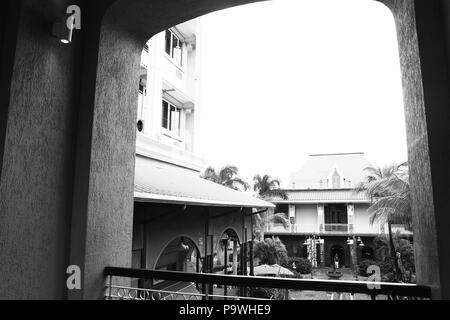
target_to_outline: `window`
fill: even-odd
[[[180,135],[180,119],[181,109],[175,106],[164,100],[162,102],[162,127],[165,129],[178,136]]]
[[[145,80],[142,78],[140,78],[139,85],[139,93],[143,95],[146,95]]]
[[[165,50],[166,54],[170,56],[179,66],[182,66],[183,54],[183,43],[172,31],[168,30],[166,30],[165,37]]]

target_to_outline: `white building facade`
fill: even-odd
[[[311,155],[301,169],[291,175],[290,189],[285,190],[288,196],[287,200],[278,199],[271,201],[277,205],[276,213],[281,212],[286,214],[289,219],[289,227],[278,224],[268,223],[265,236],[279,236],[287,246],[292,256],[314,257],[314,264],[330,266],[337,255],[341,265],[349,266],[362,259],[374,259],[373,239],[388,232],[387,226],[383,223],[375,222],[371,224],[371,216],[368,210],[372,201],[366,197],[364,193],[357,193],[353,190],[357,184],[365,180],[365,168],[372,166],[363,153],[343,153],[341,154],[327,154]],[[412,236],[400,226],[396,226],[393,231],[399,230],[403,235]],[[312,239],[317,246],[309,246]],[[357,246],[352,245],[357,241]]]
[[[201,178],[201,174],[206,167],[199,140],[202,133],[202,110],[201,83],[202,21],[199,17],[168,29],[152,37],[143,49],[140,70],[136,127],[137,131],[134,194],[134,205],[132,263],[133,268],[194,272],[212,272],[218,268],[227,271],[227,260],[231,260],[233,272],[242,274],[247,274],[247,266],[252,270],[252,260],[243,254],[250,251],[252,247],[251,216],[253,209],[275,207],[272,204]],[[132,285],[147,286],[141,282]],[[231,252],[231,259],[226,256]]]
[[[194,19],[161,32],[150,39],[143,50],[140,69],[139,94],[137,124],[138,130],[136,151],[138,155],[171,164],[198,173],[204,169],[205,165],[200,152],[199,140],[201,123],[201,62],[201,19]]]

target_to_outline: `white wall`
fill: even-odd
[[[370,224],[370,213],[366,210],[369,208],[369,204],[355,204],[354,207],[354,232],[357,233],[376,233],[378,234],[380,230],[380,227],[378,223],[375,223],[372,227]]]
[[[297,204],[295,210],[296,214],[296,218],[297,232],[318,232],[318,221],[317,204]]]
[[[141,114],[138,115],[139,119],[144,121],[144,129],[142,133],[138,133],[137,146],[137,152],[145,151],[145,156],[152,157],[152,153],[157,154],[164,152],[164,159],[172,159],[183,162],[183,165],[189,166],[189,163],[195,162],[195,170],[202,170],[205,165],[201,155],[201,150],[199,146],[200,127],[200,101],[201,92],[199,87],[201,75],[201,63],[195,63],[200,58],[198,53],[201,49],[201,22],[195,22],[196,44],[189,49],[187,44],[183,44],[183,65],[179,67],[165,51],[165,32],[161,32],[150,39],[148,43],[149,52],[143,50],[142,61],[147,67],[147,93],[144,98]],[[161,126],[162,114],[162,102],[163,98],[179,107],[194,106],[194,110],[188,111],[182,109],[180,117],[180,136],[178,140],[165,134]],[[163,93],[168,87],[176,89],[176,95],[172,92]],[[157,147],[158,142],[171,148],[163,146]]]

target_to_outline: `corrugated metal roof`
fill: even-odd
[[[365,157],[364,153],[346,153],[344,154],[333,154],[311,155],[301,169],[297,172],[291,175],[290,187],[301,189],[320,189],[320,179],[325,183],[325,182],[330,173],[335,166],[341,172],[347,181],[351,181],[351,187],[353,187],[363,180],[365,177],[364,169],[372,165]]]
[[[285,190],[288,194],[288,200],[276,199],[271,200],[275,203],[334,203],[338,203],[340,202],[345,203],[349,202],[362,203],[370,203],[370,199],[367,198],[364,193],[360,193],[356,194],[352,189],[323,189],[319,190]]]
[[[256,198],[242,192],[236,191],[218,184],[205,180],[194,174],[185,172],[178,168],[165,165],[160,165],[144,157],[136,156],[135,187],[134,195],[135,201],[142,202],[165,203],[176,203],[203,206],[238,207],[263,208],[274,207],[273,204]]]

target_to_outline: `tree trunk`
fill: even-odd
[[[388,228],[390,245],[391,257],[393,259],[394,263],[394,280],[397,282],[402,277],[399,277],[400,273],[400,269],[398,263],[398,261],[396,255],[396,251],[393,239],[392,231],[392,227],[390,222],[388,222]]]

